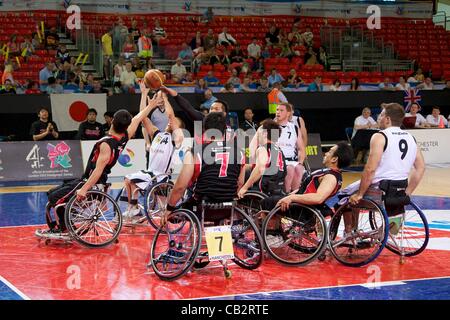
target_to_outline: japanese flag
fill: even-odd
[[[93,108],[97,110],[97,121],[102,123],[103,115],[107,110],[107,98],[106,94],[50,94],[52,110],[52,120],[57,124],[59,131],[71,131],[78,130],[80,123],[86,121],[88,109]]]

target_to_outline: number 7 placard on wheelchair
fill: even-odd
[[[231,226],[227,225],[223,226],[208,227],[204,228],[208,252],[209,261],[214,261],[223,260],[234,259],[234,254],[232,238],[231,230]]]

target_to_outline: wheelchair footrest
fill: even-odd
[[[48,230],[43,230],[39,229],[35,231],[35,235],[39,238],[44,239],[54,240],[65,241],[70,241],[72,240],[71,236],[67,233]]]

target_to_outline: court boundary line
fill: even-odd
[[[0,281],[4,283],[4,284],[18,295],[23,299],[26,300],[31,300],[31,298],[30,298],[21,291],[10,282],[2,276],[0,274]]]
[[[196,300],[216,298],[220,298],[233,297],[249,295],[262,294],[260,295],[275,293],[280,293],[297,291],[318,290],[323,289],[342,288],[354,286],[360,286],[366,288],[368,288],[363,285],[367,285],[367,283],[356,283],[358,284],[353,284],[338,286],[331,286],[307,288],[292,289],[284,290],[279,290],[263,292],[246,293],[218,296],[202,297],[198,298],[182,299],[185,300]],[[424,278],[408,279],[407,280],[403,279],[395,280],[397,282],[402,281],[400,282],[415,281],[421,281],[441,279],[450,279],[450,274],[449,276],[437,277]],[[381,287],[383,283],[394,282],[394,281],[384,281],[377,283]]]

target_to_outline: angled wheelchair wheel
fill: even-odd
[[[324,219],[319,211],[311,207],[298,204],[292,204],[289,210],[283,212],[280,207],[274,208],[268,215],[264,221],[262,229],[263,240],[267,251],[273,258],[283,264],[300,266],[308,264],[320,256],[325,249],[327,242],[327,227]]]
[[[233,261],[239,266],[245,269],[256,269],[262,264],[264,256],[263,241],[259,229],[251,217],[246,212],[235,206],[233,216],[233,222],[231,228],[232,237],[233,243],[234,257]]]
[[[259,229],[261,229],[262,223],[264,217],[258,217],[258,213],[262,211],[261,201],[268,197],[264,193],[256,191],[248,191],[243,198],[238,200],[237,207],[244,211],[248,216],[252,218]]]
[[[401,224],[396,227],[395,225],[389,228],[389,236],[386,245],[387,249],[399,255],[409,257],[417,255],[424,251],[427,246],[429,239],[429,228],[427,220],[424,214],[421,210],[415,203],[411,202],[409,205],[405,206],[405,213],[399,217],[397,223]]]
[[[348,266],[359,267],[367,264],[376,259],[383,249],[387,241],[388,231],[387,214],[376,203],[370,200],[363,199],[356,205],[345,204],[338,208],[338,209],[331,219],[329,229],[329,248],[334,257],[341,263]],[[344,232],[347,228],[348,232]]]
[[[170,193],[173,188],[173,182],[160,182],[150,186],[145,190],[144,199],[144,210],[148,220],[154,229],[159,229],[160,225],[161,216],[164,212],[166,208],[168,197]]]
[[[168,221],[164,227],[158,228],[151,244],[150,257],[150,263],[155,273],[160,279],[170,281],[178,279],[191,269],[199,253],[202,239],[201,226],[199,221],[195,214],[188,210],[184,209],[173,211],[168,217]]]
[[[90,190],[83,201],[78,202],[75,195],[71,198],[66,207],[65,214],[65,220],[66,226],[71,237],[77,242],[84,246],[92,248],[96,248],[108,246],[116,241],[120,233],[122,226],[122,214],[119,207],[113,198],[109,195],[103,192],[95,190]]]

